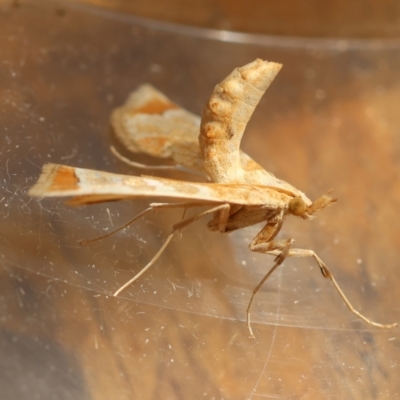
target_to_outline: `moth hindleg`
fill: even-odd
[[[331,280],[335,288],[345,303],[349,310],[362,320],[370,325],[377,327],[386,329],[395,327],[399,324],[395,323],[389,324],[384,324],[378,323],[368,318],[355,309],[346,296],[340,287],[329,268],[313,250],[293,248],[288,251],[287,257],[313,257],[316,262],[320,268],[322,275],[326,278]],[[275,250],[269,253],[272,254],[276,254]]]
[[[115,233],[116,233],[132,224],[134,222],[138,219],[142,217],[157,208],[152,205],[151,204],[148,208],[138,214],[130,220],[121,226],[103,235],[87,240],[82,240],[78,242],[81,244],[88,244],[94,242],[98,240],[104,239],[110,236]]]
[[[117,290],[112,296],[117,296],[121,292],[127,287],[134,282],[152,266],[160,256],[168,245],[176,232],[189,225],[195,221],[211,213],[217,212],[224,209],[228,208],[230,204],[221,204],[216,206],[185,219],[177,223],[172,226],[172,231],[165,241],[162,246],[155,255],[146,266],[141,269],[133,278],[128,281]]]
[[[350,311],[358,317],[370,325],[381,328],[392,328],[397,326],[397,323],[389,324],[384,324],[378,323],[368,318],[355,309],[346,296],[340,287],[329,268],[313,250],[306,249],[290,248],[291,244],[294,242],[293,239],[288,239],[285,246],[285,241],[270,241],[268,242],[256,241],[259,235],[257,235],[250,245],[250,249],[253,251],[276,256],[276,263],[262,280],[253,292],[252,298],[248,308],[248,325],[252,339],[254,338],[250,325],[250,307],[255,294],[271,274],[283,261],[287,257],[313,257],[320,269],[323,276],[331,280],[334,286]]]
[[[184,202],[180,203],[151,203],[148,208],[138,214],[130,220],[119,227],[103,235],[96,237],[92,239],[84,240],[79,241],[80,244],[88,244],[100,240],[104,239],[114,234],[127,227],[140,218],[144,216],[153,210],[157,210],[161,208],[182,208],[187,209],[187,208],[204,206],[204,203],[194,202]]]

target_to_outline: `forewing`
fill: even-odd
[[[112,112],[111,121],[116,135],[127,148],[133,152],[146,154],[160,158],[170,158],[177,164],[200,172],[209,177],[213,182],[222,183],[251,184],[275,187],[302,197],[308,201],[304,194],[289,184],[276,178],[239,149],[241,139],[246,125],[255,107],[265,91],[281,67],[280,64],[260,60],[255,61],[235,70],[216,87],[203,114],[201,133],[199,137],[200,118],[178,106],[149,84],[144,84],[130,94],[125,104]],[[202,147],[202,153],[200,152],[199,139]],[[206,160],[203,164],[203,155]]]
[[[203,183],[190,182],[143,176],[141,177],[116,174],[55,164],[48,164],[43,167],[42,173],[37,182],[29,191],[29,195],[41,197],[73,197],[68,203],[80,205],[115,200],[142,198],[168,198],[176,200],[194,200],[206,203],[225,203],[247,205],[258,205],[271,208],[284,208],[293,196],[291,193],[280,192],[275,189],[262,186],[249,185]]]
[[[261,98],[281,68],[281,64],[258,59],[253,62],[236,69],[216,86],[203,112],[200,131],[199,141],[205,169],[214,182],[227,183],[252,183],[269,185],[273,180],[273,176],[248,157],[241,160],[240,151],[240,143],[247,124]]]
[[[203,166],[203,161],[199,146],[200,118],[178,106],[163,94],[152,86],[148,84],[144,84],[130,94],[124,105],[114,110],[111,116],[111,124],[117,137],[127,149],[135,153],[143,153],[155,157],[172,159],[176,164],[202,172],[205,176],[209,176]],[[241,165],[247,177],[247,183],[260,183],[267,177],[272,176],[246,154],[240,150]]]

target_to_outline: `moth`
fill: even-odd
[[[255,296],[270,275],[289,257],[312,257],[318,265],[324,278],[329,278],[350,311],[370,325],[383,328],[392,328],[398,324],[382,324],[372,321],[354,308],[341,289],[328,267],[313,250],[293,247],[294,239],[275,239],[286,217],[293,216],[308,220],[313,219],[317,213],[337,201],[329,192],[312,201],[302,192],[293,186],[269,173],[240,149],[240,143],[247,124],[257,104],[281,68],[281,64],[258,59],[235,70],[216,86],[203,112],[201,119],[178,106],[150,85],[144,84],[131,94],[123,106],[114,110],[111,117],[111,124],[117,137],[127,149],[134,153],[144,153],[151,156],[173,160],[177,168],[203,175],[207,182],[193,182],[146,176],[129,176],[62,165],[50,164],[44,165],[42,173],[37,182],[29,191],[30,196],[47,197],[71,197],[68,203],[74,205],[83,205],[114,200],[145,198],[164,198],[168,202],[154,203],[118,230],[125,227],[153,210],[165,208],[186,208],[202,207],[201,211],[174,224],[164,244],[150,262],[130,280],[115,292],[114,297],[135,281],[154,264],[173,237],[175,233],[198,219],[210,215],[209,230],[227,233],[262,222],[266,224],[250,243],[249,250],[274,256],[274,265],[254,289],[247,308],[247,325],[250,337],[254,339],[251,323],[251,308]],[[113,153],[124,162],[139,168],[147,167],[131,161],[112,148]],[[154,168],[167,169],[172,167],[160,166]]]

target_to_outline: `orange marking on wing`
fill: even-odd
[[[176,109],[180,108],[175,104],[171,102],[165,102],[161,100],[157,99],[150,101],[138,108],[133,109],[129,113],[130,115],[141,114],[141,113],[146,114],[161,114],[168,110],[172,109]]]
[[[55,191],[60,190],[73,190],[79,188],[79,179],[75,173],[74,168],[63,166],[59,166],[53,178],[50,189]]]
[[[247,171],[259,170],[263,168],[257,163],[253,160],[252,159],[248,159],[243,167],[244,170]]]
[[[141,148],[145,148],[151,150],[152,153],[158,154],[162,154],[163,151],[170,145],[170,141],[169,138],[165,137],[160,137],[154,136],[156,137],[144,137],[140,138],[140,142],[138,139]]]

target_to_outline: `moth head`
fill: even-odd
[[[289,212],[293,215],[301,217],[305,219],[312,219],[317,212],[332,204],[338,200],[330,195],[331,190],[328,193],[315,200],[311,205],[307,205],[305,201],[299,196],[292,198],[289,203],[288,208]]]
[[[290,200],[288,208],[290,213],[293,215],[298,216],[303,216],[304,214],[307,210],[307,206],[303,199],[299,196],[296,196]]]

